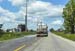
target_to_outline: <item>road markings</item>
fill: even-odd
[[[27,45],[24,45],[20,47],[14,50],[14,51],[18,51],[25,47]]]

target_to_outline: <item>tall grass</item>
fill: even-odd
[[[0,37],[0,41],[11,39],[16,38],[23,37],[23,36],[35,34],[37,32],[15,32],[9,33],[11,32],[6,32]]]
[[[63,32],[52,32],[55,34],[63,37],[71,40],[75,41],[75,34],[66,34]]]

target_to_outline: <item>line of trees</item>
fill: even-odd
[[[64,22],[65,32],[68,33],[74,34],[75,32],[75,0],[70,0],[66,5],[64,9],[63,10],[63,14]]]
[[[2,36],[4,32],[3,31],[1,28],[2,28],[3,24],[0,24],[0,38]]]

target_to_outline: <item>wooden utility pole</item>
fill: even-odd
[[[26,10],[25,21],[25,31],[27,31],[28,30],[27,25],[27,15],[28,5],[28,1],[26,0]]]

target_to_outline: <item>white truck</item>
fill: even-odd
[[[37,30],[37,37],[44,36],[42,37],[47,36],[48,36],[48,26],[44,24],[45,25],[40,24],[42,25],[38,25]]]

